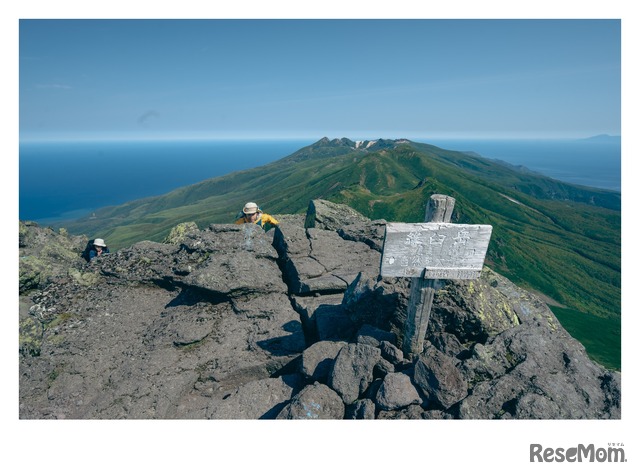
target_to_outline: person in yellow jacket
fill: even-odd
[[[241,213],[239,213],[235,222],[236,224],[253,223],[260,226],[267,231],[273,226],[278,226],[279,222],[272,216],[263,212],[260,209],[256,203],[252,202],[245,203],[245,205]]]

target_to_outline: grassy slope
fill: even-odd
[[[522,286],[534,289],[579,312],[619,321],[621,304],[620,283],[620,194],[569,185],[532,173],[524,173],[505,164],[423,144],[404,144],[392,150],[364,151],[321,141],[279,161],[257,168],[212,179],[163,195],[97,211],[98,219],[63,224],[71,232],[105,236],[113,250],[143,240],[162,241],[172,226],[185,221],[194,221],[202,228],[211,223],[228,223],[247,200],[257,201],[269,214],[303,213],[311,199],[323,198],[348,204],[367,216],[392,221],[418,222],[423,220],[425,204],[433,193],[443,193],[457,198],[453,222],[491,224],[494,228],[486,263]]]
[[[569,309],[554,307],[550,307],[565,329],[575,338],[581,342],[584,346],[591,358],[609,369],[621,370],[621,330],[620,321],[615,319],[606,319],[598,318],[588,314],[582,313]]]

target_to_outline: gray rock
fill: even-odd
[[[195,234],[182,246],[143,242],[105,257],[91,266],[98,282],[93,286],[85,286],[72,279],[59,280],[31,298],[38,311],[35,317],[43,330],[39,352],[26,330],[21,335],[23,353],[31,358],[22,360],[21,415],[27,418],[206,418],[211,399],[219,400],[247,383],[268,378],[294,361],[306,347],[299,316],[291,306],[275,260],[277,255],[273,249],[260,251],[261,242],[245,253],[258,271],[237,263],[237,269],[248,269],[248,275],[228,274],[228,282],[217,288],[193,277],[225,262],[233,265],[246,237],[240,226],[209,229]],[[211,263],[214,253],[219,259],[217,265]],[[44,351],[48,359],[35,358]]]
[[[184,222],[173,227],[163,242],[169,244],[177,245],[183,242],[187,236],[188,236],[199,231],[198,225],[194,222]]]
[[[356,325],[363,328],[367,325],[389,332],[400,333],[406,315],[407,297],[408,290],[407,281],[398,280],[392,283],[374,278],[364,272],[359,274],[349,286],[344,294],[342,305],[349,314]],[[397,340],[394,336],[377,340],[388,340],[395,345]]]
[[[358,223],[365,223],[371,220],[350,207],[325,200],[320,199],[310,200],[306,215],[305,224],[305,228],[318,228],[326,230],[335,231],[347,225]]]
[[[185,278],[174,278],[175,281],[180,281],[189,286],[197,287],[206,292],[228,296],[235,296],[251,294],[286,293],[286,286],[283,282],[276,262],[277,254],[264,237],[264,232],[257,227],[247,225],[245,229],[239,225],[234,233],[217,233],[215,246],[208,250],[209,258]],[[254,233],[263,233],[255,237],[249,238]],[[246,244],[250,238],[251,244]]]
[[[346,407],[345,419],[375,419],[375,404],[372,400],[368,399],[361,399]]]
[[[486,345],[482,352],[475,352],[465,364],[467,371],[472,370],[467,379],[479,383],[473,387],[472,392],[460,405],[460,418],[526,418],[557,419],[619,418],[619,392],[609,392],[609,384],[618,381],[619,374],[605,371],[588,359],[583,346],[568,336],[564,330],[554,321],[533,319],[497,336]],[[488,365],[489,360],[494,364]]]
[[[416,384],[424,393],[430,401],[433,401],[447,409],[467,396],[467,383],[456,366],[453,358],[447,356],[432,346],[428,346],[420,356],[414,368],[414,380]]]
[[[302,353],[301,366],[301,371],[302,375],[315,381],[326,383],[329,375],[333,368],[334,362],[341,349],[348,344],[342,341],[320,341],[310,346]]]
[[[381,253],[383,249],[386,226],[386,220],[374,220],[376,221],[364,222],[356,222],[344,225],[343,227],[337,230],[338,233],[343,239],[348,240],[356,241],[364,243],[371,248]]]
[[[294,294],[301,295],[317,293],[343,293],[360,272],[364,270],[370,274],[377,275],[380,257],[379,253],[362,243],[344,240],[334,231],[315,229],[301,229],[282,225],[275,232],[274,245],[279,255],[284,271],[285,279],[289,285],[289,291]]]
[[[391,332],[385,331],[368,324],[364,324],[358,331],[356,338],[357,342],[370,345],[376,347],[380,347],[381,343],[386,341],[390,343],[397,341],[396,336]]]
[[[537,315],[553,316],[550,310],[536,297],[529,293],[512,291],[515,287],[496,273],[485,267],[482,273],[482,279],[466,281],[447,281],[445,286],[436,293],[433,306],[434,312],[429,324],[429,334],[433,335],[440,331],[455,335],[461,343],[478,342],[483,343],[489,338],[520,324],[521,320],[534,318],[533,309],[537,309]],[[520,308],[516,309],[511,303],[511,298],[517,295],[521,301],[523,309],[527,309],[528,313],[523,312]]]
[[[396,410],[414,404],[419,404],[423,402],[416,389],[413,385],[409,376],[401,373],[391,373],[386,375],[376,395],[376,403],[382,410]]]
[[[558,405],[546,396],[535,393],[528,393],[519,398],[514,410],[515,410],[512,416],[517,419],[552,419],[560,417],[562,413]]]
[[[513,363],[508,360],[503,352],[496,352],[496,349],[491,345],[486,346],[482,344],[478,343],[473,346],[471,356],[463,362],[461,369],[467,381],[478,383],[482,381],[495,379],[503,375],[512,367]]]
[[[375,364],[374,370],[374,378],[384,378],[387,374],[395,373],[395,366],[390,362],[382,358]]]
[[[355,327],[350,317],[341,305],[321,305],[315,311],[311,320],[315,325],[315,329],[318,339],[322,340],[346,338],[350,338],[355,332]]]
[[[345,412],[345,407],[342,400],[337,393],[322,383],[317,382],[307,386],[297,393],[278,415],[276,419],[343,419]]]
[[[40,356],[44,331],[44,321],[42,318],[43,310],[37,305],[30,306],[29,300],[22,296],[19,298],[19,351],[21,355]]]
[[[430,419],[450,419],[449,414],[442,412],[433,412],[425,411],[420,405],[414,404],[401,409],[392,411],[381,410],[378,414],[377,419],[384,420],[407,420]]]
[[[207,417],[211,419],[274,419],[279,414],[299,389],[300,382],[290,378],[267,378],[249,382],[239,387],[230,395],[219,401],[210,402]]]
[[[63,228],[56,232],[51,228],[38,226],[36,222],[26,221],[19,221],[19,293],[23,294],[33,290],[42,289],[54,281],[76,274],[80,279],[82,274],[80,271],[87,262],[79,256],[84,249],[88,240],[87,236],[77,236],[69,235]]]
[[[317,323],[315,319],[319,316],[315,314],[316,310],[322,306],[327,307],[331,307],[340,306],[342,299],[342,295],[330,294],[329,295],[309,296],[292,296],[291,301],[294,309],[298,312],[308,340],[308,345],[320,340],[318,334],[319,332]],[[320,314],[324,314],[322,310]]]
[[[386,360],[395,365],[399,365],[405,361],[402,351],[388,341],[385,340],[380,343],[379,348],[380,348],[382,357]]]
[[[364,344],[349,344],[341,350],[336,358],[328,383],[342,398],[346,404],[352,404],[365,391],[373,380],[373,370],[381,355],[380,350],[371,346]]]
[[[424,354],[414,363],[403,359],[399,350],[408,299],[409,279],[377,277],[384,223],[369,222],[340,208],[332,220],[314,220],[314,228],[304,229],[304,215],[278,215],[281,226],[266,233],[256,226],[212,225],[200,231],[192,227],[164,243],[142,241],[88,264],[78,257],[87,240],[30,223],[20,223],[19,389],[20,419],[244,419],[275,418],[289,405],[287,417],[303,417],[301,402],[329,401],[318,417],[364,419],[621,419],[621,373],[607,370],[590,360],[583,346],[570,336],[540,299],[485,267],[479,280],[445,282],[434,298]],[[298,393],[311,378],[329,387],[312,386],[303,394]],[[398,406],[414,400],[416,389],[425,402]],[[413,388],[406,386],[407,375],[414,377]]]

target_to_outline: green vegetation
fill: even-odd
[[[60,223],[71,233],[105,237],[113,250],[142,240],[163,241],[173,226],[192,220],[202,229],[212,223],[230,223],[246,200],[256,201],[270,214],[305,213],[310,200],[320,198],[349,205],[369,218],[408,222],[423,222],[426,203],[431,195],[437,193],[453,196],[456,200],[453,223],[492,224],[493,231],[486,264],[523,287],[537,291],[584,316],[602,319],[602,323],[619,322],[621,305],[621,193],[566,184],[504,163],[408,141],[381,141],[367,149],[356,148],[351,140],[322,140],[276,162],[260,167],[215,178],[175,190],[163,196],[148,198],[96,211],[96,219]],[[615,366],[615,360],[606,360]]]
[[[621,370],[621,321],[617,319],[604,319],[567,309],[552,307],[552,310],[562,325],[571,335],[582,343],[591,358],[607,368],[615,370]]]
[[[72,318],[76,317],[78,317],[73,314],[68,312],[66,313],[55,314],[54,319],[46,324],[45,328],[52,328],[57,326]]]

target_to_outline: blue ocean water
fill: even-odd
[[[209,178],[266,164],[282,158],[310,144],[313,140],[193,141],[96,141],[66,142],[26,142],[20,144],[19,173],[19,216],[21,220],[33,220],[45,225],[56,221],[81,217],[98,208],[121,204],[135,199],[164,194],[176,188],[196,183]],[[620,191],[621,155],[620,141],[535,140],[424,140],[415,141],[432,144],[445,149],[475,152],[485,157],[525,166],[530,169],[566,182]]]
[[[266,164],[287,156],[310,143],[306,140],[275,141],[271,140],[226,141],[218,140],[185,140],[181,141],[88,141],[66,142],[35,142],[21,143],[19,153],[19,219],[24,220],[33,220],[43,224],[55,221],[81,217],[98,208],[121,204],[135,199],[164,194],[179,187],[194,184],[210,178]]]
[[[417,141],[427,143],[450,150],[475,152],[486,158],[502,160],[513,165],[522,165],[535,172],[569,183],[617,191],[621,191],[621,144],[620,137],[607,137],[579,140],[469,140],[429,140]]]

